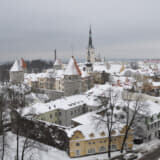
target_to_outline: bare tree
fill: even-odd
[[[40,147],[40,146],[36,141],[32,140],[27,137],[26,137],[24,141],[23,142],[22,152],[21,156],[21,160],[24,160],[25,154],[29,152],[31,152],[31,150],[33,150]],[[29,157],[29,160],[32,155],[33,157],[33,152]]]
[[[119,94],[118,92],[114,92],[111,88],[107,90],[108,94],[105,98],[105,95],[104,97],[100,97],[100,99],[104,109],[103,112],[100,113],[101,116],[96,116],[92,117],[97,121],[97,127],[101,127],[99,126],[104,125],[106,128],[106,132],[108,135],[108,157],[111,158],[111,150],[112,134],[115,128],[114,129],[114,125],[116,122],[115,116],[114,112],[116,108],[116,104],[118,100]]]
[[[137,94],[137,96],[132,97],[131,93],[127,93],[123,104],[124,108],[123,106],[124,115],[125,113],[124,119],[124,123],[126,128],[125,129],[124,137],[122,143],[121,149],[121,153],[123,153],[125,146],[128,135],[130,130],[131,130],[134,123],[136,119],[139,115],[147,113],[148,109],[148,107],[146,103],[144,101],[143,97],[141,95]]]
[[[1,160],[5,159],[4,158],[5,150],[5,131],[4,122],[4,118],[5,104],[6,104],[5,99],[3,95],[4,94],[0,94],[0,134],[2,135],[1,140],[2,141],[1,144],[3,146],[0,146],[1,148],[0,147],[1,156]]]
[[[22,107],[24,107],[25,102],[24,95],[14,91],[13,89],[8,89],[8,93],[10,101],[10,105],[9,103],[10,108],[12,111],[12,113],[15,109],[19,108],[20,112],[21,112]],[[19,160],[19,132],[20,128],[19,128],[21,121],[20,117],[18,114],[15,121],[16,125],[15,123],[16,137],[16,160]]]

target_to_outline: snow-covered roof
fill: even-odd
[[[54,64],[55,65],[61,65],[61,61],[58,59],[57,58]]]
[[[81,72],[74,57],[72,56],[70,59],[65,71],[65,75],[81,75]]]
[[[72,119],[73,121],[79,123],[80,124],[84,124],[89,123],[95,119],[93,119],[95,115],[95,114],[94,110],[93,112],[89,112],[79,116]]]
[[[160,82],[152,82],[152,86],[156,87],[160,87]]]
[[[95,63],[93,66],[93,71],[96,72],[104,72],[102,71],[108,72],[108,71],[106,67],[103,63]]]
[[[149,111],[150,115],[155,114],[160,112],[160,99],[158,100],[157,98],[157,101],[155,100],[157,102],[159,103],[155,103],[155,102],[151,100],[147,100],[147,104],[149,105]]]
[[[98,102],[95,96],[81,95],[76,95],[72,96],[63,98],[53,101],[51,101],[47,103],[37,103],[31,106],[24,108],[24,110],[23,115],[28,114],[34,110],[34,114],[40,114],[51,111],[56,109],[60,109],[67,110],[78,106],[81,105],[85,104],[89,106],[96,107],[100,105],[100,102]]]
[[[64,76],[64,70],[57,70],[53,72],[51,71],[53,70],[47,70],[47,72],[41,73],[35,73],[25,74],[24,77],[25,81],[28,81],[29,80],[33,82],[36,81],[38,81],[38,79],[43,78],[55,78],[55,79],[59,78],[63,78]]]
[[[10,70],[12,72],[14,72],[23,71],[22,64],[20,60],[16,60],[12,66]]]
[[[88,71],[85,71],[81,70],[81,74],[82,72],[81,77],[84,78],[91,76],[86,72]]]
[[[67,135],[70,137],[72,137],[74,133],[74,132],[79,131],[82,133],[85,139],[93,139],[97,138],[108,137],[108,134],[106,130],[106,124],[104,123],[99,123],[99,120],[94,117],[100,117],[100,115],[98,115],[92,112],[89,113],[84,115],[83,115],[74,119],[74,120],[78,121],[83,124],[76,127],[70,129],[66,129]],[[124,126],[125,125],[119,122],[118,122],[113,125],[113,129],[115,132],[116,133],[112,136],[116,136],[121,134],[120,132]],[[103,132],[106,134],[102,135],[102,133]],[[94,134],[92,137],[91,134]],[[86,117],[90,116],[89,117],[89,118]],[[85,119],[86,121],[86,122],[84,121]]]

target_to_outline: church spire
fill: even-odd
[[[89,39],[88,48],[94,48],[92,42],[92,35],[91,26],[90,24],[89,35]]]

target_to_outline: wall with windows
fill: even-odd
[[[149,140],[157,138],[160,139],[160,118],[156,120],[151,123],[149,123],[148,128],[148,134],[147,132],[148,135],[147,136]]]
[[[48,112],[47,112],[36,116],[35,118],[40,120],[49,122],[53,123],[57,123],[59,119],[58,118],[58,110],[53,110]]]
[[[99,138],[94,137],[94,133],[92,133],[89,135],[90,139],[85,139],[85,136],[79,131],[75,131],[71,138],[70,137],[69,148],[69,153],[70,157],[74,157],[83,156],[94,154],[103,153],[108,151],[108,137],[106,137],[105,133],[101,133],[101,137]],[[114,136],[113,134],[111,145],[111,150],[114,151],[120,150],[122,142],[124,135]],[[125,149],[132,149],[133,145],[133,139],[131,134],[129,134],[125,145]]]

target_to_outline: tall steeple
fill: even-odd
[[[92,35],[91,24],[90,26],[89,33],[89,37],[88,50],[90,48],[94,48],[92,42]]]

